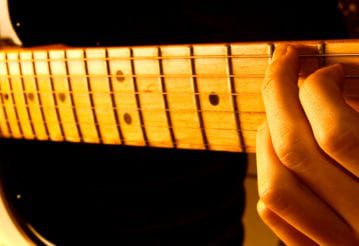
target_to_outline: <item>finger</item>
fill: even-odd
[[[265,109],[271,114],[267,114],[268,121],[271,122],[280,114],[282,118],[287,118],[286,113],[291,110],[295,111],[294,115],[298,115],[298,120],[301,120],[301,116],[303,113],[298,98],[294,97],[286,97],[287,94],[298,93],[297,83],[299,66],[298,57],[295,50],[290,46],[278,46],[274,52],[272,62],[268,68],[266,74],[262,87],[262,92]],[[285,85],[284,87],[280,81],[285,81]],[[280,108],[276,107],[280,104]]]
[[[272,62],[277,60],[283,57],[287,52],[288,45],[279,45],[278,47],[277,45],[275,52],[273,53]]]
[[[263,202],[260,199],[257,205],[257,210],[260,217],[267,226],[271,228],[271,230],[287,245],[300,246],[319,245],[313,241],[287,223],[287,222],[267,208]]]
[[[298,78],[298,56],[296,50],[290,46],[280,46],[274,51],[273,60],[267,70],[262,89],[262,95],[269,127],[276,152],[285,165],[300,161],[302,157],[306,157],[305,153],[311,153],[315,152],[315,144],[312,136],[310,127],[300,103],[299,99]],[[296,172],[303,172],[307,171],[298,165],[294,167]],[[294,153],[299,153],[300,156],[294,156]],[[291,151],[294,146],[296,151]]]
[[[321,245],[355,245],[354,242],[359,243],[352,228],[349,227],[342,218],[335,213],[332,209],[312,192],[298,181],[298,180],[280,161],[276,155],[273,148],[268,128],[263,125],[259,130],[257,136],[257,159],[258,189],[260,198],[267,208],[279,216],[290,225],[312,240]]]
[[[357,204],[359,204],[359,188],[358,181],[341,170],[337,167],[335,162],[324,153],[319,147],[315,140],[310,126],[299,100],[299,89],[297,85],[298,79],[297,75],[298,57],[294,48],[289,46],[286,52],[281,55],[277,56],[268,68],[262,91],[264,106],[265,104],[266,114],[274,148],[279,160],[297,176],[313,191],[343,217],[354,228],[359,228],[359,214]]]
[[[325,152],[345,168],[357,177],[359,177],[359,114],[351,107],[346,103],[343,97],[341,88],[344,79],[343,68],[339,65],[332,65],[318,70],[310,76],[302,83],[299,94],[301,104],[310,123],[313,130],[316,141]]]

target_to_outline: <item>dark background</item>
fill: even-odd
[[[344,29],[342,15],[338,10],[338,3],[334,0],[309,0],[293,1],[271,0],[267,1],[219,0],[143,1],[112,1],[108,0],[96,1],[73,0],[51,1],[38,0],[30,1],[18,1],[11,1],[13,23],[20,23],[18,30],[19,35],[26,45],[34,45],[58,43],[73,45],[94,45],[98,42],[102,45],[119,45],[179,43],[218,42],[275,40],[331,39],[347,37],[347,33]],[[343,8],[349,8],[349,4],[342,4]]]
[[[46,237],[60,245],[241,245],[244,231],[241,222],[244,205],[243,181],[246,170],[246,155],[234,153],[174,150],[79,144],[0,140],[1,172],[6,194],[18,215],[25,221],[30,223]],[[29,46],[61,43],[74,46],[167,44],[285,40],[338,39],[355,37],[356,25],[349,25],[351,18],[356,18],[356,12],[347,0],[339,5],[337,1],[324,0],[320,1],[284,1],[274,0],[265,2],[232,0],[216,1],[212,0],[156,1],[112,1],[104,0],[95,2],[70,0],[54,1],[25,1],[10,1],[12,22],[20,24],[16,29],[25,46]],[[16,199],[16,194],[21,194],[21,199]]]

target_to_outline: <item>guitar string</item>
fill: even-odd
[[[138,107],[132,106],[136,104],[127,104],[131,106],[126,107],[120,106],[122,107],[105,106],[107,105],[90,106],[90,102],[88,106],[73,106],[68,104],[63,106],[47,106],[36,104],[27,104],[23,103],[23,105],[17,105],[22,103],[16,103],[11,102],[10,104],[15,104],[13,108],[16,110],[19,107],[27,109],[33,109],[37,108],[43,110],[61,109],[82,110],[96,110],[97,114],[100,114],[100,112],[112,111],[116,110],[117,111],[124,111],[124,113],[130,111],[137,110],[154,113],[162,112],[167,113],[165,112],[174,113],[218,113],[231,114],[235,113],[240,114],[256,115],[260,115],[265,113],[263,108],[263,112],[242,111],[226,110],[215,110],[205,109],[197,110],[199,109],[194,110],[188,109],[174,109],[156,108]],[[8,104],[5,104],[4,107],[12,107]],[[228,107],[232,107],[229,104]]]
[[[34,104],[18,103],[15,98],[15,102],[5,103],[2,106],[3,110],[8,111],[12,109],[16,110],[22,107],[30,110],[30,112],[35,109],[39,109],[43,111],[54,110],[71,110],[74,112],[77,110],[85,111],[83,110],[95,110],[96,114],[101,115],[99,114],[105,115],[104,112],[108,111],[108,115],[107,113],[106,116],[113,115],[114,110],[118,112],[123,110],[123,113],[136,111],[137,114],[140,111],[146,111],[152,113],[162,112],[177,113],[185,113],[183,114],[192,113],[217,113],[233,115],[234,113],[239,114],[260,115],[264,115],[264,112],[248,112],[244,111],[224,110],[216,110],[204,109],[200,110],[180,109],[151,108],[142,107],[142,108],[137,107],[133,107],[134,104],[126,104],[119,106],[99,105],[91,106],[75,106],[67,104],[60,106],[54,104],[50,106],[41,105],[36,102],[32,103]],[[148,126],[151,127],[158,127],[156,126]],[[131,105],[127,107],[127,105]],[[88,115],[92,115],[92,113]]]
[[[106,74],[97,75],[75,74],[35,74],[7,74],[5,75],[1,73],[0,76],[5,79],[10,79],[14,77],[19,78],[31,79],[32,78],[45,78],[68,79],[84,79],[88,78],[93,79],[111,79],[122,80],[116,82],[123,82],[126,78],[149,79],[171,78],[178,79],[205,78],[203,79],[217,79],[238,78],[264,78],[264,74],[231,75],[219,74],[198,74],[194,75],[190,74],[138,74],[135,75],[131,74],[126,75],[124,74],[118,75],[114,74],[110,75]],[[350,74],[345,76],[351,76]]]
[[[169,129],[190,130],[194,130],[217,131],[224,131],[241,133],[252,132],[256,132],[256,129],[242,129],[232,128],[210,127],[203,127],[187,126],[189,125],[184,126],[180,126],[150,125],[132,124],[127,126],[143,128],[147,128],[146,129],[150,128]],[[40,121],[36,122],[32,121],[33,123],[52,124],[58,124],[64,126],[69,126],[73,125],[82,126],[87,128],[92,126],[102,128],[100,127],[104,127],[108,128],[109,126],[118,127],[122,128],[125,123],[123,125],[109,122],[102,122],[96,123],[93,121],[63,121],[60,119],[49,121],[43,122],[45,121]],[[3,118],[5,119],[0,120],[5,123],[12,123],[21,124],[25,123],[20,119],[12,119],[12,120]],[[92,118],[91,116],[88,118]],[[235,125],[234,123],[233,121],[233,125]],[[30,119],[29,122],[30,124]]]
[[[30,97],[37,98],[42,95],[47,96],[56,96],[57,98],[69,96],[77,96],[86,97],[92,95],[106,96],[110,96],[114,95],[120,97],[116,100],[124,99],[123,96],[130,98],[130,96],[140,95],[141,96],[161,96],[165,95],[174,97],[170,99],[177,99],[181,97],[188,99],[189,96],[195,96],[197,95],[205,97],[218,96],[219,101],[222,97],[240,96],[260,96],[261,92],[238,92],[212,91],[195,92],[181,91],[168,92],[156,91],[141,91],[137,92],[130,90],[123,90],[114,92],[101,90],[96,91],[76,90],[71,91],[69,90],[54,91],[52,90],[22,90],[21,92],[14,90],[0,90],[0,96],[4,97],[7,101],[9,94],[13,94],[19,96]],[[359,98],[359,95],[353,94],[348,94],[352,91],[346,91],[349,89],[344,89],[344,97],[348,99],[351,98]]]
[[[262,56],[254,55],[248,56],[194,56],[188,57],[190,56],[182,57],[150,57],[150,59],[190,59],[211,58],[227,58],[225,59],[232,58],[271,58],[268,56]],[[355,56],[359,54],[335,54],[331,55],[300,55],[303,57],[313,57],[334,56]],[[148,75],[157,78],[163,77],[167,78],[171,75]],[[8,59],[2,61],[17,62],[24,62],[27,60],[25,59],[18,61]],[[183,76],[183,74],[180,78],[186,77],[187,78],[199,77],[202,75],[197,75]],[[48,75],[44,75],[44,77],[51,77],[67,76],[67,75]],[[237,77],[243,78],[243,76],[235,76],[231,75],[225,76],[222,75],[224,78]],[[118,78],[118,75],[112,76],[105,75],[101,77],[112,78]],[[125,59],[126,60],[137,59],[141,59],[141,57],[129,57]],[[100,60],[104,60],[103,58],[88,58],[85,60]],[[42,60],[40,59],[36,59],[32,60],[30,59],[28,60],[34,62]],[[66,59],[66,60],[70,61],[74,61],[74,58]],[[114,60],[114,58],[105,58],[105,60],[109,60]],[[48,61],[54,61],[54,59],[42,59]],[[69,78],[73,80],[73,75],[68,75]],[[212,75],[208,75],[212,79],[216,76]],[[149,57],[142,57],[142,59],[147,59],[148,61]],[[28,75],[16,75],[19,76],[28,77]],[[131,77],[141,77],[138,75],[133,75]],[[238,113],[232,110],[228,113]],[[84,61],[83,57],[78,59],[79,60]],[[119,60],[124,60],[123,58],[116,58]],[[349,75],[349,77],[356,76],[358,75]],[[61,61],[65,61],[65,59],[59,59]],[[78,75],[84,77],[88,75]],[[95,77],[90,75],[87,77]],[[173,75],[174,76],[179,77],[179,75]],[[156,127],[154,126],[146,126],[149,127]],[[264,75],[257,75],[262,77]],[[130,77],[125,75],[124,77]],[[86,94],[89,95],[88,91]],[[35,77],[30,75],[29,75],[31,77]],[[37,76],[41,77],[42,75]],[[163,109],[160,110],[163,111]],[[74,107],[77,108],[79,107]],[[219,111],[222,112],[224,111]],[[167,128],[169,127],[164,127]]]
[[[260,55],[256,54],[248,54],[230,55],[232,56],[224,55],[182,55],[160,56],[156,55],[152,56],[132,56],[134,57],[126,56],[100,57],[86,57],[88,58],[81,57],[61,58],[63,57],[36,58],[36,52],[30,51],[25,51],[19,55],[31,54],[31,52],[35,54],[35,59],[29,58],[22,58],[18,59],[8,58],[0,58],[0,62],[17,62],[15,63],[24,62],[50,62],[55,61],[59,62],[84,61],[115,61],[138,60],[158,60],[162,59],[166,60],[170,60],[203,59],[229,59],[227,58],[236,59],[249,58],[268,59],[272,57],[267,54]],[[310,58],[333,57],[359,57],[359,53],[328,53],[324,54],[299,54],[298,56],[301,58]],[[0,55],[7,56],[16,55],[20,52],[12,51],[7,52],[0,52]],[[60,52],[63,54],[66,52],[60,51],[48,51],[51,57],[51,52],[55,53]],[[83,50],[76,50],[75,52],[85,51]],[[71,51],[68,51],[67,54],[71,54]],[[47,51],[37,51],[45,53]],[[105,49],[102,50],[105,51]]]
[[[79,107],[67,105],[63,107],[55,105],[48,107],[37,104],[39,105],[34,105],[36,110],[37,109],[44,111],[59,109],[70,109],[74,112],[77,110],[88,110],[92,108],[100,119],[100,111],[104,115],[104,111],[108,110],[110,112],[105,116],[113,115],[114,111],[112,110],[121,110],[117,107],[108,107],[106,108],[86,106],[88,107]],[[60,119],[53,121],[47,119],[46,122],[40,120],[41,124],[47,124],[49,125],[56,124],[62,125],[67,124],[74,124],[79,126],[84,125],[102,127],[114,126],[121,127],[121,125],[119,125],[114,122],[104,122],[96,123],[92,121],[87,122],[82,120],[77,120],[65,122]],[[239,133],[245,131],[250,131],[250,130],[226,128],[204,127],[203,128],[199,127],[179,126],[173,127],[169,126],[151,125],[137,125],[137,126],[145,128],[153,128],[170,129],[168,128],[177,129],[192,129],[209,130],[236,131]],[[164,112],[168,111],[170,113],[180,112],[187,113],[198,113],[200,110],[178,110],[180,109],[175,110],[155,108],[145,109],[141,108],[142,112],[145,111],[153,113],[154,112]],[[201,112],[208,112],[230,114],[231,116],[235,113],[245,113],[243,112],[236,112],[232,110],[229,111],[225,110],[201,110]],[[24,124],[24,120],[16,119],[15,121],[19,126]],[[19,106],[15,101],[12,108],[16,111]],[[136,112],[139,113],[140,108],[136,107],[130,109],[131,111],[135,109]],[[9,111],[6,105],[1,105],[3,106],[2,110]],[[14,123],[13,120],[5,119],[5,122],[10,123]],[[31,105],[23,105],[27,108],[31,111]],[[92,119],[93,112],[87,116]],[[34,120],[28,119],[31,123],[36,123]],[[126,108],[122,107],[120,109],[126,111]],[[249,113],[253,115],[253,111]],[[258,113],[259,114],[265,115],[263,113]],[[244,119],[242,122],[246,122]],[[61,119],[61,113],[60,116]]]
[[[192,79],[192,78],[213,80],[214,79],[228,79],[232,78],[243,79],[253,79],[257,78],[264,79],[266,75],[262,74],[225,75],[223,74],[198,74],[194,75],[188,74],[163,74],[165,75],[157,74],[147,74],[125,75],[105,75],[107,74],[99,75],[73,74],[74,75],[58,74],[54,74],[50,75],[48,74],[24,75],[16,74],[8,75],[0,74],[0,78],[7,79],[15,78],[34,79],[51,79],[49,78],[58,79],[68,79],[73,80],[88,79],[111,79],[122,80],[115,83],[125,83],[125,78],[150,79],[159,79],[163,78],[168,79]],[[359,74],[345,74],[344,78],[350,79],[354,79],[359,78]],[[304,78],[310,75],[310,73],[306,74],[298,74],[299,78]],[[93,82],[104,82],[102,81],[90,81]],[[358,65],[358,71],[359,69],[359,63]]]
[[[59,109],[64,108],[75,110],[84,110],[89,109],[94,110],[98,112],[102,110],[117,110],[122,111],[129,110],[133,110],[133,107],[125,107],[132,104],[122,104],[121,107],[110,107],[107,105],[96,105],[95,107],[87,106],[72,106],[68,105],[60,106],[48,107],[40,105],[36,105],[37,101],[30,104],[20,105],[19,106],[15,99],[15,103],[11,102],[16,111],[17,107],[25,106],[25,108],[37,107],[37,108],[45,110],[52,109]],[[206,109],[202,110],[176,109],[170,110],[172,109],[156,108],[140,108],[136,107],[137,110],[142,110],[154,112],[161,112],[184,113],[196,113],[200,112],[205,113],[225,113],[234,114],[232,113],[240,114],[249,113],[247,114],[265,113],[263,112],[251,112],[228,110],[210,110]],[[25,96],[29,97],[29,93],[44,94],[48,94],[54,97],[56,93],[59,94],[63,93],[67,94],[71,94],[79,96],[86,96],[86,97],[90,94],[102,94],[111,95],[111,92],[101,91],[97,92],[81,91],[70,91],[62,92],[50,91],[44,92],[37,90],[18,92],[9,90],[2,93],[2,95],[0,90],[0,96],[8,95],[8,93],[18,96]],[[150,95],[157,95],[155,94],[164,95],[164,94],[171,95],[176,95],[177,99],[180,96],[193,96],[197,94],[201,95],[204,93],[208,93],[208,96],[211,96],[213,92],[192,93],[184,92],[155,92],[137,92],[137,94]],[[259,93],[250,92],[242,93],[237,93],[219,92],[214,95],[222,95],[227,96],[236,95],[240,96],[247,95],[258,95]],[[120,91],[113,94],[118,96],[122,94],[128,96],[128,93],[135,95],[136,93],[132,91]],[[352,95],[351,97],[350,95],[346,98],[356,98],[359,96]],[[38,101],[38,96],[32,95],[33,99],[36,97]],[[10,98],[9,97],[4,99],[5,101]]]
[[[187,126],[189,125],[183,126],[175,126],[155,125],[135,124],[131,125],[133,124],[128,125],[127,123],[123,123],[129,126],[136,127],[152,128],[169,129],[189,129],[196,130],[194,129],[203,130],[223,131],[238,132],[256,132],[256,130],[254,129],[243,129],[237,130],[236,128],[232,128],[210,127],[203,127]],[[37,123],[60,124],[64,126],[67,125],[77,125],[82,126],[80,125],[87,127],[92,126],[96,127],[97,126],[101,127],[102,126],[106,127],[113,126],[118,127],[122,127],[123,125],[110,122],[102,122],[96,123],[93,121],[81,121],[83,120],[75,121],[63,121],[59,119],[57,120],[49,121],[43,122],[45,121],[40,121],[36,122],[32,121],[33,123]],[[22,120],[14,119],[15,120],[4,119],[3,122],[22,124]],[[92,119],[92,116],[87,117]],[[233,121],[233,125],[235,125],[234,123]]]

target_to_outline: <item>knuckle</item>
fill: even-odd
[[[307,157],[305,149],[305,146],[301,139],[297,137],[288,137],[282,139],[281,142],[276,149],[276,152],[279,160],[286,166],[290,169],[298,171],[303,169],[306,162]]]
[[[280,227],[282,223],[278,220],[278,216],[264,205],[257,205],[257,212],[262,221],[270,228],[275,228],[279,226]]]
[[[260,217],[261,219],[262,217],[262,220],[266,221],[268,220],[270,216],[270,212],[271,212],[263,202],[264,201],[259,201],[257,204],[257,212]]]
[[[259,196],[262,202],[264,203],[265,207],[277,212],[283,212],[288,209],[288,208],[290,204],[290,194],[285,189],[276,187],[271,187],[267,189],[267,190],[260,193]]]
[[[319,134],[318,133],[316,137],[319,145],[325,152],[329,154],[333,153],[342,153],[344,154],[351,151],[359,146],[359,141],[355,133],[349,128],[335,127],[331,127],[331,128],[321,131],[324,133]],[[336,125],[338,124],[333,124]]]
[[[257,205],[257,212],[259,216],[265,224],[271,228],[275,228],[277,225],[281,225],[280,224],[278,221],[277,215],[276,217],[274,213],[274,212],[267,208],[263,202],[258,202]]]

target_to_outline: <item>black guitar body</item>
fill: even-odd
[[[6,197],[27,233],[26,224],[32,225],[41,235],[58,245],[240,245],[243,239],[243,231],[241,219],[244,208],[243,180],[246,172],[246,154],[202,151],[168,150],[160,149],[29,141],[0,140],[1,180],[5,188]],[[24,1],[10,0],[12,22],[20,25],[15,29],[25,46],[56,44],[66,44],[72,46],[142,45],[149,44],[229,42],[293,39],[318,39],[345,38],[345,32],[334,1],[298,1],[295,6],[294,2],[269,1],[262,3],[243,3],[239,0],[211,1],[206,0],[192,1],[188,0],[159,2],[112,1],[104,0],[93,3],[89,1]]]

